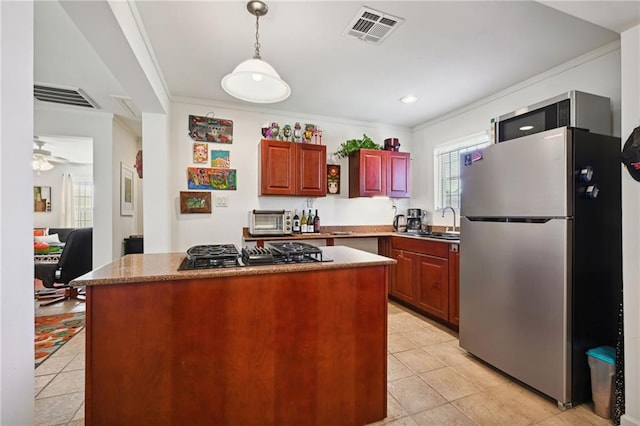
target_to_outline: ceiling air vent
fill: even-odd
[[[342,34],[347,36],[375,44],[379,44],[390,35],[392,31],[396,29],[405,20],[385,13],[383,13],[367,7],[362,7]]]
[[[35,84],[34,87],[34,97],[41,101],[76,106],[91,108],[100,108],[85,92],[80,89],[58,87]]]

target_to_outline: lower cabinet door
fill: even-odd
[[[396,297],[406,301],[414,303],[416,299],[414,267],[415,254],[403,252],[400,250],[391,249],[391,257],[397,260],[397,264],[391,268],[392,279],[391,280],[391,294]]]
[[[432,256],[416,254],[417,274],[416,303],[417,307],[442,319],[448,320],[449,299],[448,282],[449,267],[447,259]]]

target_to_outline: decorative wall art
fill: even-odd
[[[51,212],[51,186],[33,186],[34,208],[34,212]]]
[[[230,168],[230,155],[229,151],[221,150],[211,150],[211,166],[215,168]]]
[[[140,179],[144,178],[143,177],[143,163],[142,150],[139,150],[136,155],[136,158],[134,168],[135,168]]]
[[[209,151],[208,144],[204,143],[193,143],[193,162],[200,164],[208,164],[208,153]]]
[[[233,139],[233,121],[224,119],[216,119],[212,117],[189,115],[189,135],[193,140],[201,142],[214,142],[231,144]]]
[[[335,165],[331,164],[327,166],[327,194],[340,194],[340,165]]]
[[[211,197],[211,192],[187,191],[180,191],[180,212],[185,214],[190,213],[212,213]]]
[[[134,212],[133,202],[134,200],[134,189],[133,185],[134,179],[134,172],[132,168],[121,162],[120,181],[120,196],[121,200],[120,205],[120,212],[121,216],[132,216]]]
[[[236,169],[206,168],[188,167],[187,169],[188,189],[213,190],[236,190]]]
[[[323,132],[314,124],[305,124],[304,130],[299,122],[296,122],[293,127],[289,123],[281,127],[277,122],[265,122],[261,128],[262,137],[267,139],[301,143],[307,143],[322,144],[322,136]]]

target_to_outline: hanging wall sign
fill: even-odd
[[[327,194],[340,194],[340,165],[329,164],[327,167]]]
[[[189,115],[189,135],[194,141],[203,142],[211,142],[231,144],[233,139],[233,120],[220,119],[204,116]]]

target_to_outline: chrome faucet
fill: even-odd
[[[445,211],[448,209],[450,209],[452,211],[453,215],[453,225],[452,232],[455,232],[456,228],[456,213],[453,207],[449,206],[447,206],[443,208],[442,213],[442,217],[446,216],[445,215]],[[449,232],[449,227],[446,227],[445,232]]]

